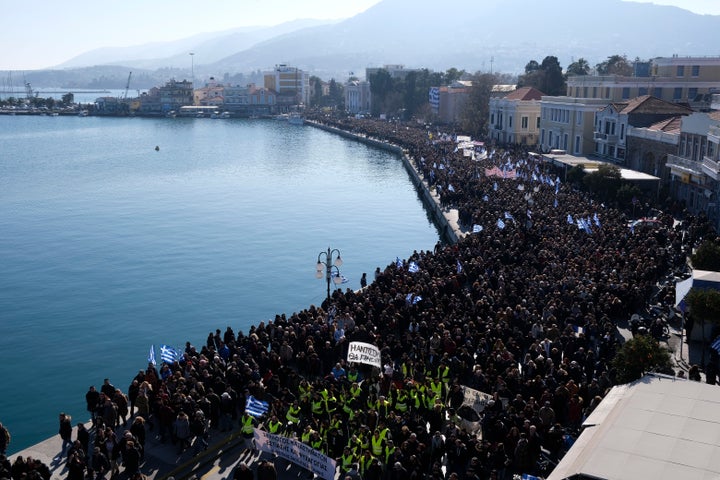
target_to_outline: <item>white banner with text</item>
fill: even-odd
[[[294,439],[269,433],[259,429],[254,429],[254,439],[258,448],[264,452],[273,453],[295,464],[312,472],[321,478],[328,480],[333,480],[335,475],[336,465],[336,461],[318,451],[303,443]]]
[[[381,359],[380,350],[374,345],[362,342],[350,342],[348,351],[347,360],[349,362],[362,363],[371,365],[381,369]]]

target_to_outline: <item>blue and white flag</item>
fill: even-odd
[[[493,188],[496,192],[498,190],[498,186],[497,182],[494,182]]]
[[[350,280],[343,275],[339,274],[340,273],[335,271],[332,273],[332,277],[337,278],[337,277],[341,278],[341,283],[344,284],[348,283],[349,281]]]
[[[489,201],[489,197],[486,193],[486,195],[484,195],[482,199],[483,199],[484,202],[488,202]]]
[[[458,260],[456,260],[456,266],[457,272],[458,274],[462,273],[463,269],[461,262]]]
[[[720,353],[720,336],[719,336],[712,342],[711,347],[719,353]]]
[[[585,333],[584,327],[577,325],[572,325],[572,328],[574,333],[576,337],[580,335]]]
[[[472,233],[478,233],[482,231],[483,229],[483,227],[481,225],[475,224],[474,223]]]
[[[418,295],[413,297],[412,302],[413,305],[417,304],[418,302],[422,300],[422,297]]]
[[[541,480],[540,477],[535,476],[530,474],[523,473],[521,476],[521,480]]]
[[[181,358],[180,353],[174,348],[170,346],[166,345],[161,345],[160,350],[160,357],[163,362],[169,363],[173,363]]]
[[[448,186],[448,190],[451,192],[455,192],[455,189],[452,184],[449,184]]]
[[[597,227],[601,228],[601,223],[598,215],[596,211],[594,214],[594,221]]]
[[[517,190],[522,191],[526,190],[525,189],[524,185],[522,184],[518,184],[517,189]]]
[[[156,365],[156,361],[155,354],[154,345],[151,345],[148,357],[148,363],[152,364],[154,366]]]
[[[398,269],[402,269],[403,268],[403,264],[399,257],[396,257],[396,266]]]
[[[412,261],[409,263],[408,270],[410,273],[415,273],[419,271],[419,266],[413,261]]]
[[[269,406],[268,402],[257,400],[254,396],[250,395],[247,398],[245,412],[254,417],[260,417],[267,413]]]
[[[411,292],[406,295],[406,299],[405,300],[407,305],[411,305],[412,303],[414,294]]]
[[[505,227],[505,223],[502,219],[498,219],[497,221],[497,225],[499,229],[504,229]]]
[[[554,207],[557,208],[558,206],[558,201],[556,197],[554,200]]]
[[[508,211],[504,212],[504,218],[510,220],[514,221],[514,217],[508,212],[506,212]]]
[[[570,213],[569,215],[568,213],[567,218],[567,223],[569,224],[573,224],[575,223]]]
[[[555,183],[555,194],[558,194],[559,190],[560,183],[559,180]]]

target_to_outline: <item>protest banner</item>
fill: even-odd
[[[347,360],[349,362],[362,363],[374,366],[380,369],[381,367],[381,359],[380,350],[374,345],[362,342],[350,342],[348,351]]]
[[[274,454],[310,471],[319,477],[328,480],[333,480],[335,475],[336,465],[336,461],[305,444],[295,439],[269,433],[259,429],[254,429],[254,439],[257,446],[262,451]]]

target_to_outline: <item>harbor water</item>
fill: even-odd
[[[68,412],[76,422],[88,419],[83,396],[90,385],[100,386],[105,377],[125,392],[135,372],[146,367],[151,344],[159,357],[160,344],[182,347],[187,340],[201,347],[210,332],[228,327],[247,332],[249,326],[323,302],[326,295],[326,280],[314,278],[318,254],[329,247],[340,249],[344,263],[340,269],[347,282],[342,288],[359,289],[362,272],[371,280],[375,268],[409,256],[415,250],[432,249],[440,238],[398,156],[309,126],[295,126],[275,120],[158,119],[30,116],[0,116],[0,421],[12,432],[11,454],[57,433],[58,412]]]

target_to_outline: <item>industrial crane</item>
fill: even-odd
[[[128,77],[125,90],[124,93],[123,100],[126,100],[130,84],[132,73],[132,71],[130,71]]]

